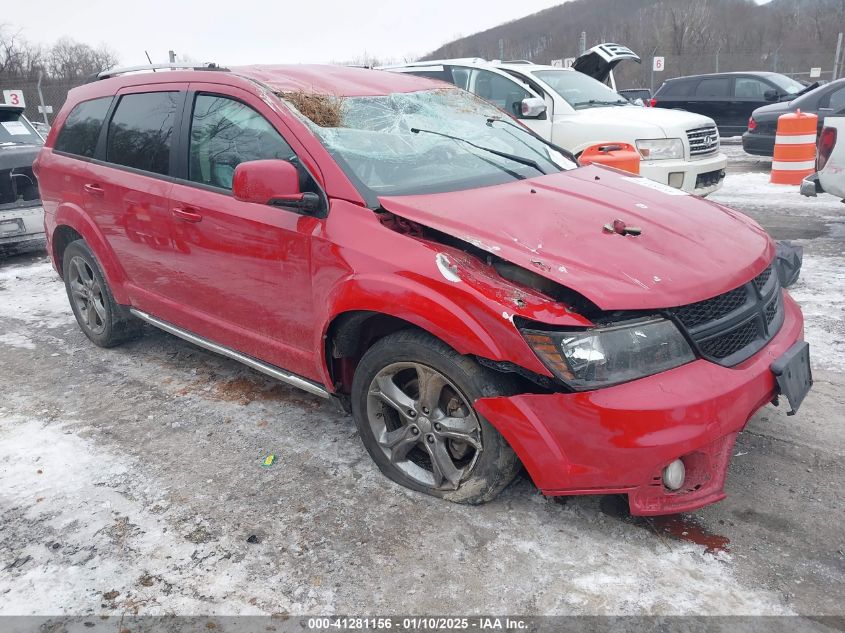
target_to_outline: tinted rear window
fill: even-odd
[[[125,95],[121,99],[109,124],[106,161],[159,174],[168,174],[174,123],[181,95],[177,92],[157,92]]]
[[[671,96],[689,96],[695,83],[694,81],[673,81],[671,82],[666,82],[659,91],[659,95],[664,97]]]
[[[83,102],[75,106],[67,118],[56,140],[54,149],[60,151],[86,157],[94,157],[100,130],[112,100],[111,96]]]
[[[731,82],[730,78],[714,78],[710,79],[703,79],[697,86],[695,94],[698,97],[725,97],[730,96],[731,90]]]

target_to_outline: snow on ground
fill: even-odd
[[[0,318],[9,318],[25,322],[36,328],[47,328],[65,324],[75,323],[71,309],[61,281],[49,262],[45,261],[37,264],[17,265],[0,267],[0,290],[5,290],[0,306]]]
[[[0,341],[2,374],[46,356],[43,366],[73,376],[73,384],[44,377],[57,391],[7,384],[0,406],[0,573],[0,615],[51,614],[211,614],[363,612],[442,613],[531,612],[553,614],[775,614],[791,612],[777,593],[737,580],[732,555],[707,553],[703,545],[676,541],[602,514],[596,498],[573,498],[565,506],[542,497],[523,479],[493,503],[479,507],[461,506],[415,494],[388,482],[369,460],[347,420],[312,398],[255,404],[220,401],[215,385],[242,371],[229,361],[217,360],[211,383],[181,361],[162,370],[155,345],[184,345],[169,337],[148,337],[129,351],[96,349],[71,328],[33,329],[34,324],[69,322],[63,286],[49,267],[38,263],[27,269],[3,269],[0,305],[25,305],[38,316],[28,321],[16,311],[0,313],[6,332],[33,340],[36,349]],[[254,450],[268,423],[255,424],[255,418],[272,419],[283,462],[274,472],[256,466]],[[263,508],[261,545],[247,544],[242,523],[257,511]],[[77,340],[73,356],[52,360],[60,338]],[[162,388],[179,395],[178,408],[157,409]],[[88,379],[89,371],[113,386],[106,397]],[[220,433],[222,420],[231,425],[232,434]],[[179,458],[168,462],[166,451],[174,450]],[[165,448],[143,438],[159,437]]]
[[[804,210],[829,210],[833,213],[843,214],[845,207],[835,196],[823,195],[813,198],[802,196],[797,185],[783,185],[770,183],[770,174],[766,172],[728,173],[721,189],[711,195],[708,199],[742,210],[745,205],[755,206],[764,205],[770,207],[799,206]]]
[[[845,258],[837,257],[805,257],[799,281],[788,291],[802,307],[805,319],[805,338],[810,343],[813,366],[845,373]]]

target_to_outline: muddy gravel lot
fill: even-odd
[[[495,501],[479,508],[455,505],[405,490],[384,478],[366,455],[351,419],[325,402],[150,328],[134,343],[110,351],[94,347],[75,326],[62,285],[42,253],[11,256],[0,261],[0,615],[45,614],[477,614],[845,614],[845,517],[841,492],[845,486],[845,206],[833,198],[803,199],[795,188],[768,186],[764,160],[744,158],[740,148],[728,146],[733,165],[724,189],[712,197],[753,216],[777,238],[790,238],[805,246],[805,267],[793,293],[805,311],[816,384],[796,417],[787,417],[784,407],[767,406],[753,418],[736,444],[725,501],[690,515],[648,519],[631,519],[617,497],[544,498],[524,475]],[[271,467],[261,465],[270,453],[278,457]]]

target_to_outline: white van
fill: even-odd
[[[477,58],[418,62],[397,66],[386,66],[384,70],[408,73],[446,81],[468,90],[489,101],[520,120],[539,135],[577,155],[589,146],[602,143],[627,142],[638,148],[642,158],[640,173],[651,180],[704,197],[721,187],[728,159],[720,150],[720,139],[715,123],[708,117],[677,110],[655,109],[633,105],[608,86],[580,71],[526,62],[490,62]],[[614,64],[610,63],[605,70],[609,73]]]

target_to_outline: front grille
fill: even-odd
[[[687,131],[687,136],[690,148],[690,156],[699,156],[709,154],[718,151],[720,144],[718,130],[716,126],[709,126],[700,128],[692,129]]]
[[[675,313],[677,317],[686,327],[691,328],[706,322],[721,318],[745,304],[748,299],[745,287],[741,287],[714,298],[685,306],[676,309]]]
[[[668,311],[685,331],[701,356],[725,366],[732,366],[748,358],[761,349],[779,330],[783,321],[783,307],[780,298],[781,291],[778,279],[771,266],[744,285],[711,299],[672,309]]]
[[[728,357],[747,346],[759,336],[759,328],[756,322],[752,320],[739,327],[713,339],[705,341],[700,344],[700,348],[704,355],[719,359],[723,359]]]

